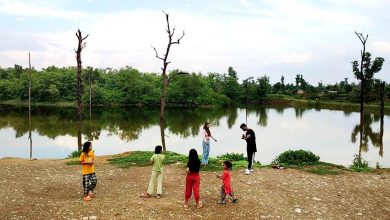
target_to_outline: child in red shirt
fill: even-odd
[[[221,200],[217,203],[220,204],[226,204],[226,199],[225,201],[226,195],[228,195],[232,198],[232,202],[235,203],[239,200],[234,196],[233,191],[231,185],[231,177],[230,172],[232,169],[232,163],[229,161],[224,161],[223,163],[224,167],[224,171],[223,175],[217,175],[217,178],[219,178],[223,180],[223,184],[221,187]]]

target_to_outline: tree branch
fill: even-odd
[[[174,78],[178,76],[179,75],[187,75],[190,73],[181,71],[177,73],[172,75],[168,78],[168,83]]]
[[[88,33],[87,36],[83,38],[82,37],[82,41],[86,39],[89,35]]]
[[[183,30],[182,36],[175,41],[170,44],[180,44],[180,40],[184,37],[185,33]]]
[[[163,60],[165,60],[163,58],[159,56],[157,51],[155,47],[151,46],[154,50],[156,55],[156,58]]]

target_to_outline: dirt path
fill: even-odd
[[[150,175],[151,167],[132,167],[128,169],[116,168],[105,161],[106,157],[99,157],[95,164],[98,181],[95,199],[88,203],[82,203],[82,192],[80,166],[65,166],[65,160],[32,160],[12,158],[0,159],[0,219],[84,219],[160,219],[390,219],[390,171],[385,171],[380,174],[376,173],[347,173],[335,176],[321,176],[291,169],[283,170],[275,170],[266,168],[257,170],[250,176],[245,176],[241,170],[232,171],[233,183],[233,188],[239,200],[238,204],[229,203],[223,206],[217,204],[220,186],[220,180],[216,179],[214,172],[201,172],[201,198],[205,207],[197,211],[192,200],[189,210],[182,208],[184,192],[185,171],[181,165],[165,166],[164,187],[163,199],[150,198],[146,200],[139,198],[139,193],[146,189]]]

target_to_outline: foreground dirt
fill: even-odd
[[[0,219],[183,219],[390,219],[390,172],[386,171],[374,173],[352,173],[348,172],[335,176],[321,176],[291,169],[281,170],[275,170],[266,168],[257,170],[250,176],[244,175],[242,170],[236,170],[232,171],[233,181],[233,188],[239,200],[238,204],[218,205],[220,182],[213,172],[201,172],[201,198],[205,207],[197,210],[192,199],[190,208],[186,209],[182,208],[184,194],[185,172],[182,165],[171,165],[165,167],[164,186],[163,198],[159,199],[154,198],[142,199],[138,195],[146,189],[150,177],[151,167],[132,167],[128,169],[117,168],[106,162],[107,157],[99,157],[95,164],[98,181],[95,200],[87,203],[82,202],[81,166],[65,166],[65,160],[32,160],[13,158],[0,159]]]

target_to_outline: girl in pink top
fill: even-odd
[[[201,133],[202,137],[202,145],[203,149],[202,158],[202,165],[208,166],[208,160],[210,149],[210,139],[211,137],[214,141],[218,141],[211,135],[211,133],[209,129],[210,125],[209,122],[206,122],[204,125]]]

